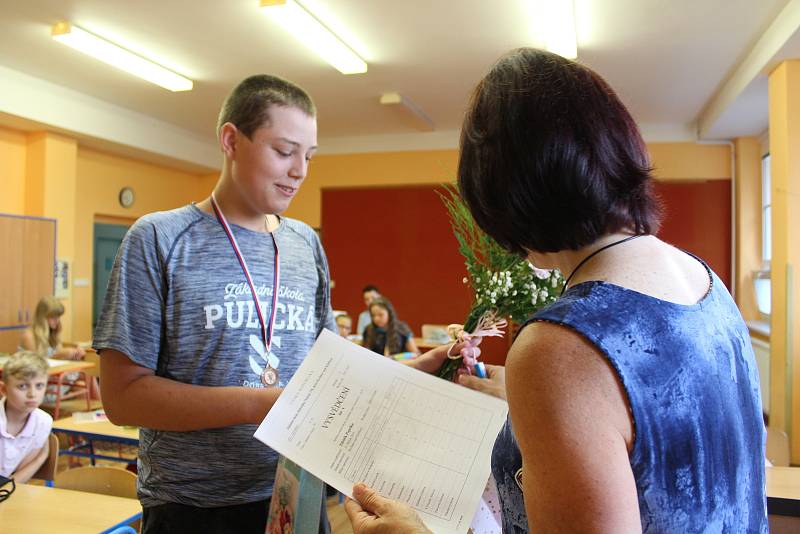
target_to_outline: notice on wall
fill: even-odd
[[[508,405],[503,401],[421,372],[376,354],[325,330],[256,432],[255,437],[343,493],[351,496],[355,482],[364,482],[389,498],[405,502],[415,509],[433,532],[465,533],[477,509],[489,476],[491,448],[506,418]]]
[[[55,276],[55,297],[59,299],[68,299],[70,296],[70,260],[66,259],[59,259],[56,261]]]

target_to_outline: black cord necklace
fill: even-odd
[[[643,234],[636,234],[611,243],[600,248],[591,253],[587,256],[575,267],[567,278],[561,291],[560,296],[564,294],[571,280],[581,267],[597,254],[607,249],[634,239],[641,237]]]

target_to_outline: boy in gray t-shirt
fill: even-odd
[[[336,331],[329,296],[329,273],[325,255],[316,233],[302,222],[280,217],[304,181],[309,161],[316,148],[316,124],[314,104],[302,89],[282,79],[260,74],[242,81],[227,98],[219,117],[218,134],[224,157],[222,173],[211,197],[198,204],[142,217],[128,232],[118,252],[93,344],[102,356],[102,393],[107,414],[117,424],[140,426],[139,495],[144,509],[143,532],[263,532],[278,455],[253,438],[253,433],[324,327]],[[245,272],[247,267],[262,313],[258,312]],[[279,378],[274,387],[263,387],[268,378],[272,371]]]

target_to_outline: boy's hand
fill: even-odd
[[[384,498],[371,488],[359,483],[354,486],[353,493],[356,500],[348,498],[345,503],[345,509],[352,525],[354,534],[432,534],[422,522],[416,512],[407,505],[396,501]]]
[[[505,381],[505,370],[504,366],[500,366],[485,364],[487,374],[487,378],[479,378],[474,376],[463,374],[458,377],[458,382],[465,387],[506,400]]]

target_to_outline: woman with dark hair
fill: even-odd
[[[363,331],[363,346],[381,355],[388,356],[404,352],[418,353],[419,351],[415,344],[411,329],[405,322],[398,320],[393,306],[389,300],[380,296],[371,301],[369,307],[371,322]]]
[[[699,259],[655,238],[659,217],[645,146],[631,116],[609,86],[592,70],[556,55],[534,49],[519,49],[502,58],[477,86],[465,118],[458,175],[460,190],[479,226],[504,247],[527,257],[537,268],[559,269],[568,276],[562,298],[534,315],[521,330],[508,355],[505,369],[490,367],[487,381],[465,375],[462,385],[508,398],[510,419],[495,443],[491,464],[501,500],[504,532],[553,531],[582,532],[766,532],[764,441],[758,375],[748,333],[737,307],[719,278]],[[359,483],[346,507],[357,534],[383,532],[423,532],[428,531],[408,505],[388,500]],[[445,351],[439,348],[419,358],[419,368],[435,370]]]

